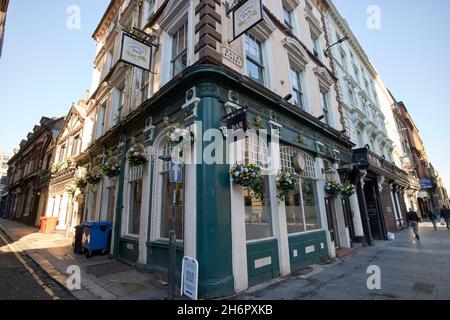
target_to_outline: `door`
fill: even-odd
[[[370,225],[371,230],[373,238],[380,240],[384,240],[385,238],[383,235],[382,216],[383,214],[378,201],[379,201],[376,188],[376,184],[372,180],[365,183],[364,191],[365,189],[365,195],[368,213]]]
[[[336,217],[334,202],[334,198],[332,197],[326,197],[325,200],[326,209],[328,224],[328,228],[330,233],[331,241],[334,241],[335,247],[335,248],[339,248],[340,247],[338,231]]]
[[[352,245],[355,240],[355,235],[353,221],[353,213],[351,209],[350,200],[347,198],[342,198],[342,205],[343,207],[345,224],[349,231],[351,243]]]

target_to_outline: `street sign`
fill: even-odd
[[[263,20],[263,9],[262,0],[244,0],[232,9],[233,11],[233,40],[234,40],[247,31]]]
[[[151,63],[152,47],[149,45],[129,35],[130,34],[123,33],[121,47],[121,52],[120,60],[147,71],[151,71]]]
[[[181,183],[183,180],[183,164],[181,163],[177,163],[173,161],[171,161],[170,164],[170,172],[169,177],[170,183]]]
[[[181,294],[193,300],[197,300],[198,296],[198,274],[199,266],[197,260],[189,257],[183,257],[182,267],[181,288]]]
[[[420,185],[422,189],[432,189],[432,183],[431,179],[420,179]]]

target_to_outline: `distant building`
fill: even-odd
[[[11,158],[13,155],[13,153],[8,153],[0,152],[0,195],[2,191],[6,186],[7,184],[7,178],[6,180],[8,168],[8,162]]]
[[[35,126],[34,128],[20,144],[20,150],[8,161],[8,186],[9,190],[5,212],[6,217],[12,219],[31,225],[39,225],[39,217],[43,214],[47,200],[48,194],[48,190],[51,174],[50,168],[52,161],[53,151],[56,139],[65,118],[52,118],[42,117],[40,124]]]
[[[5,28],[6,18],[9,1],[10,0],[0,0],[0,58],[2,54],[2,49],[4,38]]]

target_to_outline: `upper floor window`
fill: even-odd
[[[80,134],[76,134],[73,139],[72,150],[71,155],[73,156],[77,155],[79,151],[80,141]]]
[[[66,149],[66,145],[65,143],[61,145],[59,153],[58,162],[62,162],[64,160]]]
[[[313,46],[313,52],[316,57],[320,59],[320,46],[319,37],[317,35],[312,32],[311,33],[311,38]]]
[[[356,104],[356,99],[354,94],[352,90],[350,89],[349,88],[349,92],[350,104],[351,102],[352,106],[355,106]]]
[[[97,119],[97,138],[98,138],[103,135],[105,128],[106,122],[105,124],[106,112],[106,106],[104,105],[100,105],[99,107]]]
[[[263,85],[264,83],[264,67],[263,58],[262,43],[253,36],[251,34],[247,34],[245,37],[246,61],[247,75]]]
[[[357,83],[360,84],[359,70],[358,69],[356,66],[353,66],[355,78]]]
[[[344,51],[341,48],[340,53],[341,61],[343,69],[347,71],[348,69],[347,61],[347,57]]]
[[[148,96],[150,79],[149,74],[149,72],[145,70],[142,70],[141,80],[140,85],[141,85],[140,89],[141,99],[141,103],[145,102],[147,100]]]
[[[289,30],[289,31],[294,32],[292,14],[292,10],[289,9],[289,8],[284,5],[283,6],[283,13],[284,23]]]
[[[321,89],[320,93],[321,101],[321,105],[323,113],[324,116],[323,121],[325,124],[330,125],[330,120],[329,103],[328,92],[324,90]]]
[[[303,110],[305,110],[303,94],[302,85],[302,73],[292,68],[291,67],[290,73],[293,92],[293,95],[294,103]]]
[[[125,88],[123,88],[119,90],[119,100],[118,107],[116,115],[117,117],[121,117],[124,115],[125,97]]]
[[[187,66],[187,45],[188,41],[187,36],[188,36],[187,31],[188,24],[187,21],[172,35],[172,62],[171,60],[172,67],[172,76],[176,75],[183,71]]]

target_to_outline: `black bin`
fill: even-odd
[[[83,232],[83,226],[81,225],[77,225],[79,226],[75,226],[74,248],[74,253],[78,254],[82,254],[83,252],[82,240]]]

